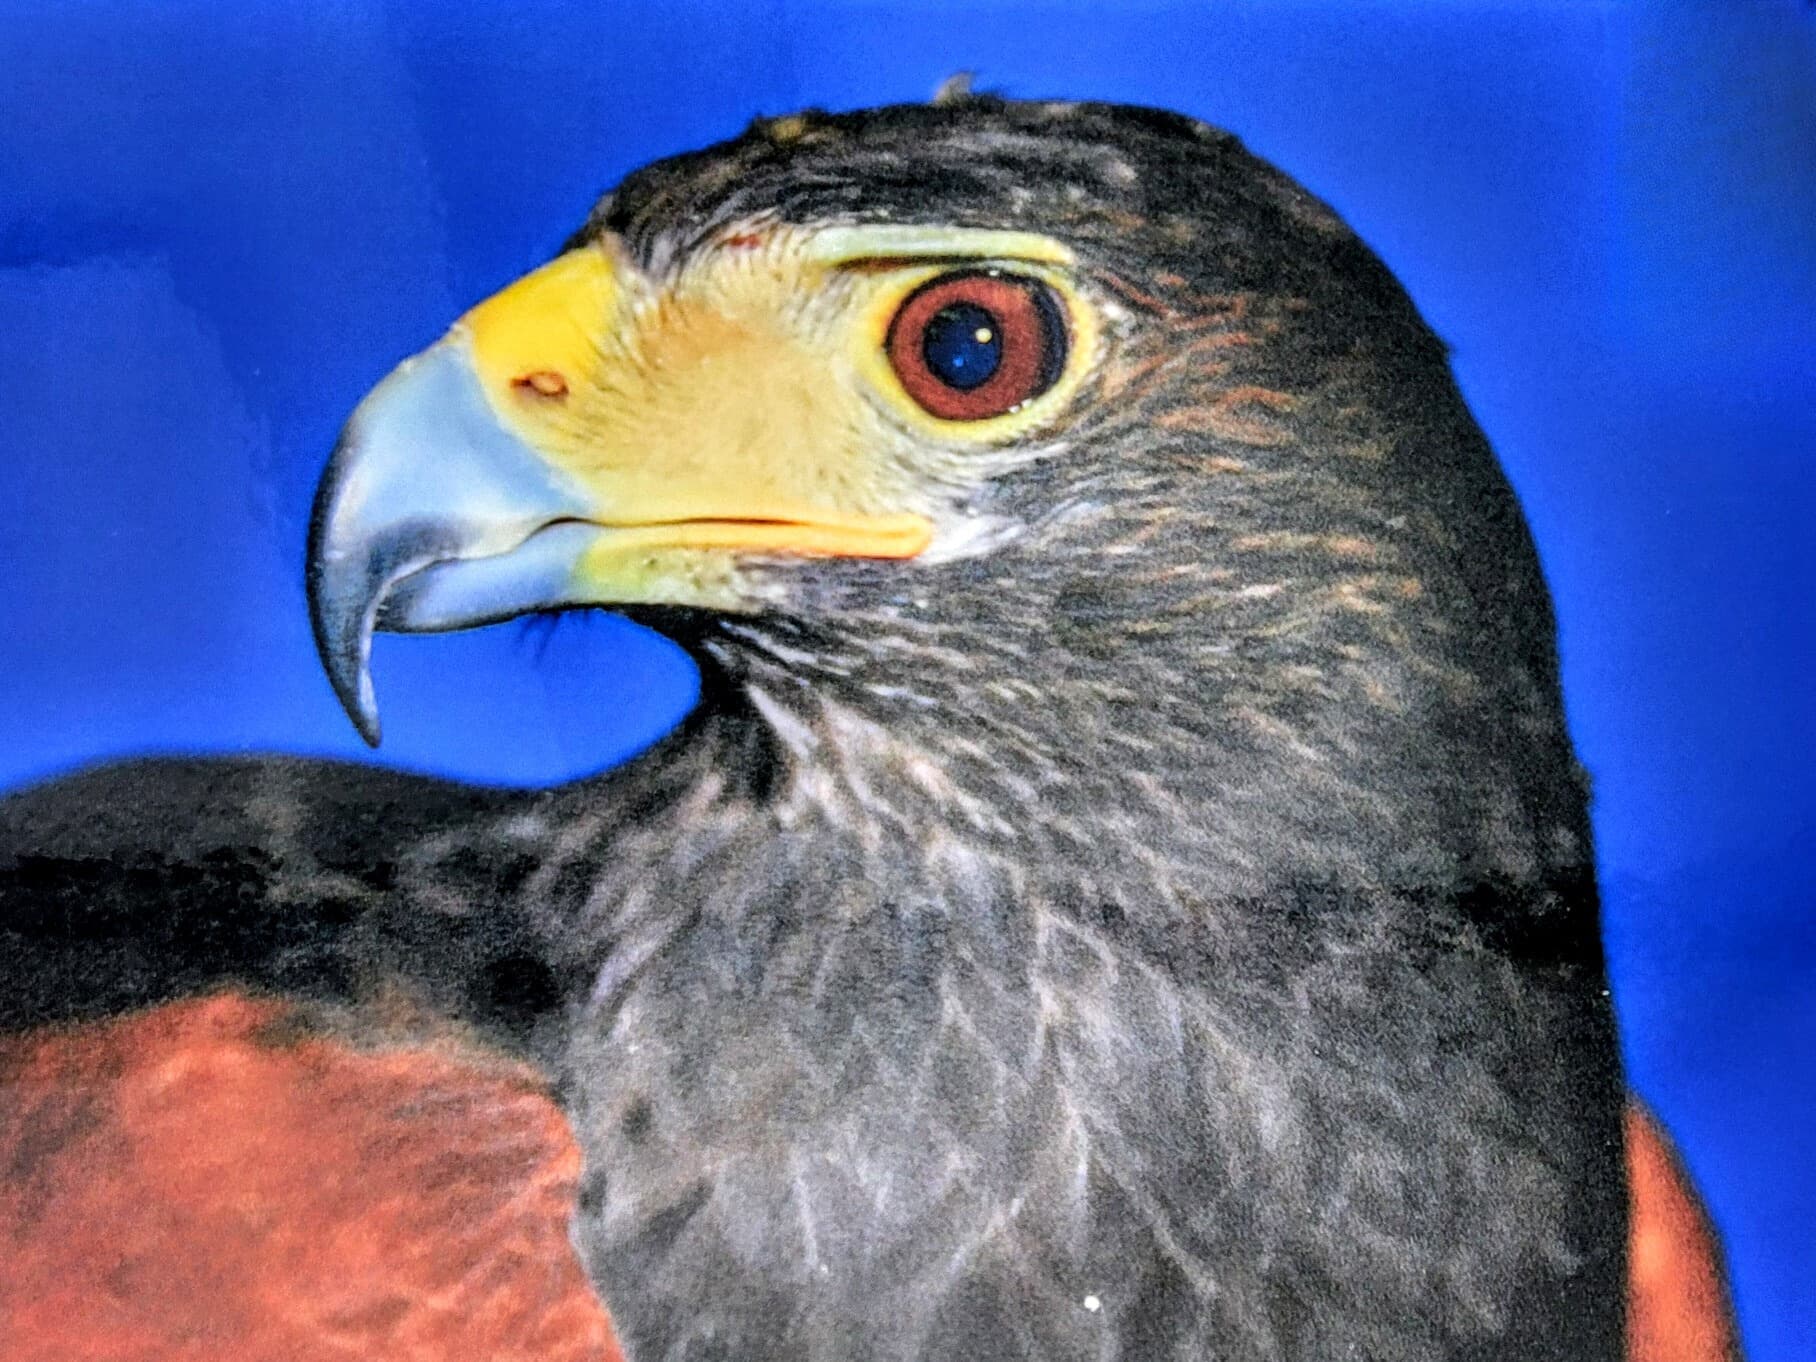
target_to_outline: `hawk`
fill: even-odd
[[[112,1166],[95,1130],[161,1131],[168,1205],[209,1198],[211,1129],[265,1151],[255,1188],[217,1223],[285,1244],[308,1292],[247,1311],[247,1330],[289,1322],[364,1355],[425,1356],[467,1316],[548,1356],[607,1344],[556,1270],[531,1294],[499,1284],[563,1257],[545,1231],[571,1199],[573,1246],[630,1362],[1140,1359],[1610,1360],[1626,1356],[1629,1217],[1623,1086],[1601,945],[1586,790],[1561,714],[1552,608],[1519,507],[1428,329],[1389,272],[1330,209],[1219,130],[1156,110],[959,96],[924,105],[762,120],[735,141],[638,170],[602,199],[557,258],[476,308],[380,383],[351,416],[319,488],[306,572],[325,670],[359,731],[379,741],[372,634],[466,628],[532,612],[610,607],[667,631],[701,666],[702,704],[679,729],[629,765],[558,789],[510,793],[302,759],[132,763],[15,796],[0,806],[0,1002],[15,1085],[16,1224],[89,1214]],[[416,1173],[327,1229],[283,1214],[298,1168],[357,1203],[355,1171],[387,1159]],[[462,1188],[522,1188],[461,1221]],[[122,1077],[144,1053],[162,1055],[144,1087]],[[536,1125],[545,1092],[565,1125]]]

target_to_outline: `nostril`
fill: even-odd
[[[512,388],[519,390],[529,390],[544,398],[564,398],[568,391],[568,384],[564,375],[555,370],[538,370],[517,376],[512,381]]]

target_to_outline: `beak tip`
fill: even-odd
[[[326,668],[332,687],[344,713],[369,748],[377,749],[381,742],[381,728],[375,694],[367,664],[361,659],[342,665],[336,664],[339,659],[328,660]]]
[[[359,708],[348,708],[349,716],[359,734],[369,749],[379,749],[382,739],[382,733],[375,703],[370,700],[370,686],[368,682],[364,689],[369,693],[362,697]]]
[[[379,748],[382,736],[378,710],[365,641],[369,634],[352,647],[340,651],[336,658],[337,665],[330,664],[329,670],[334,689],[345,713],[367,746],[373,749]]]
[[[368,746],[377,749],[382,738],[375,692],[370,673],[369,654],[371,630],[365,618],[371,608],[356,600],[352,610],[347,610],[338,593],[323,591],[319,575],[312,573],[311,609],[318,654],[334,694],[347,718]]]
[[[375,628],[417,633],[426,627],[388,599],[409,576],[444,561],[495,556],[501,541],[586,510],[586,499],[533,448],[499,422],[476,372],[470,341],[458,332],[403,362],[364,398],[343,429],[315,494],[304,569],[308,604],[318,655],[343,710],[368,747],[377,748],[382,738],[368,660]],[[438,618],[434,627],[457,627],[502,618],[489,601],[470,618]]]

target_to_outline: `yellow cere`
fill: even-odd
[[[589,365],[597,337],[612,321],[622,297],[620,268],[605,250],[583,249],[563,254],[474,307],[455,325],[454,334],[469,337],[475,367],[494,405],[506,403],[516,382],[541,374],[560,374],[569,378]]]

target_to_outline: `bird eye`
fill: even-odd
[[[941,276],[921,286],[898,308],[885,341],[890,364],[909,395],[932,416],[948,420],[974,421],[1005,414],[1049,389],[1064,370],[1068,339],[1064,310],[1050,288],[1036,279],[987,271],[969,271]]]

